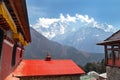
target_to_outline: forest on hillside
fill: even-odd
[[[106,72],[105,61],[103,58],[101,61],[95,62],[89,62],[87,63],[82,67],[86,73],[91,72],[89,71],[94,71],[100,74],[103,73],[105,73]]]

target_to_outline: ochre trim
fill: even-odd
[[[27,41],[24,41],[23,45],[25,46],[29,46],[28,45]]]
[[[0,2],[0,15],[2,15],[5,19],[9,25],[11,29],[14,33],[18,33],[17,32],[16,26],[13,20],[6,7],[4,3],[5,2]]]
[[[14,39],[17,39],[25,46],[29,45],[28,44],[24,39],[21,33],[14,33],[13,36]]]

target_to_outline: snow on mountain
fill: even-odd
[[[77,64],[82,66],[89,62],[96,62],[100,61],[104,58],[104,54],[91,54],[81,51],[78,50],[73,47],[69,46],[62,45],[54,41],[49,40],[45,37],[32,28],[30,28],[32,42],[28,45],[30,46],[25,47],[25,59],[45,59],[47,51],[48,52],[50,52],[51,58],[54,59],[71,59],[77,63]]]
[[[84,15],[76,14],[75,16],[71,16],[68,14],[65,16],[62,14],[61,13],[59,18],[39,18],[39,19],[36,24],[31,25],[31,26],[43,35],[49,39],[52,40],[59,42],[59,43],[67,45],[72,46],[80,50],[86,51],[89,52],[103,52],[101,47],[96,46],[96,43],[103,40],[109,36],[114,32],[116,31],[115,27],[112,25],[105,23],[104,24],[97,22],[94,18],[90,18],[88,15]]]

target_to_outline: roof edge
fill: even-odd
[[[35,75],[23,76],[17,76],[13,74],[13,76],[18,78],[25,77],[45,77],[50,76],[48,77],[60,76],[76,76],[74,75],[79,76],[85,74],[85,71],[84,73],[80,73],[70,74],[62,74],[50,75]]]

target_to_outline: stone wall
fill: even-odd
[[[108,79],[106,80],[120,80],[120,68],[115,67],[111,67],[107,66],[106,68],[107,74]]]
[[[40,77],[23,77],[19,79],[21,80],[80,80],[80,76],[76,75],[78,76],[74,75],[76,76],[52,76]]]

